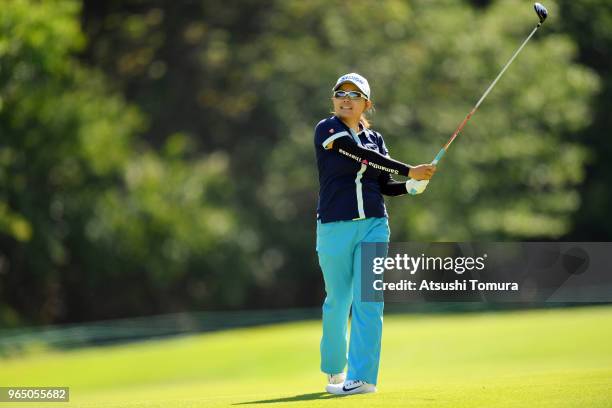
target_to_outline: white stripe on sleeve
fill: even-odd
[[[337,133],[327,138],[322,144],[323,148],[328,148],[325,146],[327,146],[332,142],[337,139],[344,136],[348,136],[349,134],[348,132],[344,131]]]

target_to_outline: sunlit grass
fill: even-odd
[[[0,386],[70,386],[72,402],[59,404],[45,403],[44,407],[186,407],[263,406],[336,407],[353,406],[384,407],[392,406],[461,407],[608,407],[612,405],[612,306],[524,312],[451,315],[388,316],[385,321],[379,392],[373,395],[338,398],[323,394],[324,378],[318,368],[319,322],[314,321],[226,331],[174,339],[64,352],[41,352],[18,358],[0,360]],[[0,404],[0,406],[23,407],[30,404]]]

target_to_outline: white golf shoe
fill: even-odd
[[[345,381],[346,377],[346,373],[342,372],[343,373],[335,374],[327,374],[327,378],[328,384],[341,384]]]
[[[328,384],[325,390],[329,393],[339,395],[347,395],[356,394],[371,393],[376,392],[376,386],[359,380],[350,380],[340,384]]]

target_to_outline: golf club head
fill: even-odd
[[[534,6],[535,11],[539,18],[540,24],[544,22],[544,21],[547,17],[548,13],[545,7],[540,3],[536,2]]]

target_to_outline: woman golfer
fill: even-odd
[[[362,302],[360,296],[361,242],[389,242],[389,229],[383,195],[398,196],[410,191],[415,180],[429,180],[435,172],[435,166],[425,164],[413,167],[390,158],[381,134],[370,129],[364,113],[372,107],[370,88],[366,79],[360,75],[352,73],[340,77],[333,88],[333,116],[318,123],[315,130],[315,145],[320,187],[317,218],[317,252],[325,283],[326,297],[323,307],[323,332],[320,346],[321,358],[321,369],[328,377],[327,391],[334,394],[351,394],[375,392],[378,372],[381,345],[383,302]],[[350,343],[347,354],[347,331],[349,312],[352,306],[352,317]],[[413,178],[406,183],[392,180],[391,174]],[[348,372],[343,373],[348,361]]]

